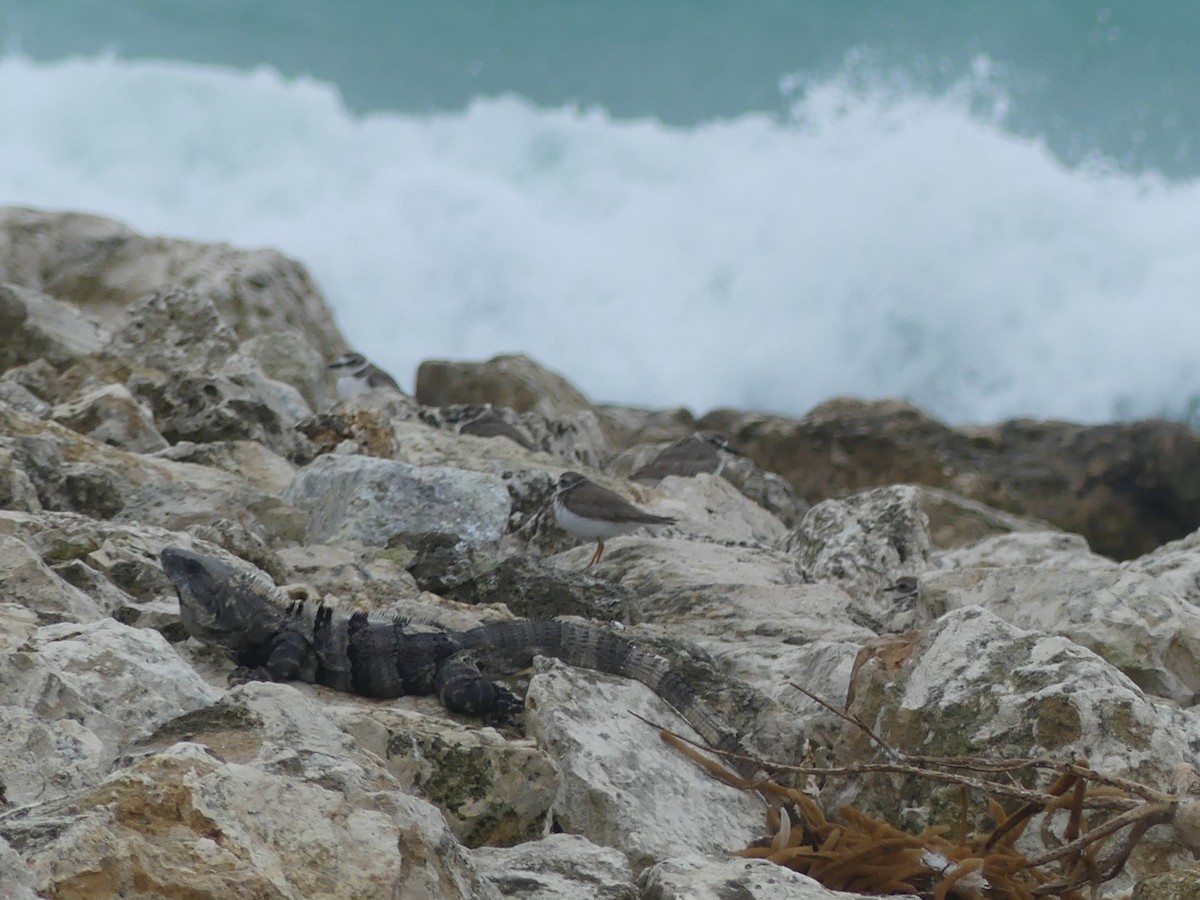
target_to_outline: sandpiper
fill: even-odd
[[[720,474],[728,454],[741,455],[740,451],[733,447],[724,435],[714,430],[697,431],[691,436],[676,442],[663,449],[651,462],[637,470],[630,476],[632,480],[650,482],[661,480],[669,475],[690,476],[702,473]]]
[[[555,519],[564,530],[581,540],[595,540],[599,543],[588,567],[598,562],[603,554],[606,539],[632,531],[641,526],[674,524],[675,518],[654,515],[635,506],[614,492],[596,484],[577,472],[568,471],[563,473],[558,481],[553,503]]]
[[[337,372],[337,392],[340,399],[348,399],[379,387],[388,387],[399,392],[403,393],[397,383],[387,372],[372,364],[361,354],[355,352],[347,352],[328,366]]]

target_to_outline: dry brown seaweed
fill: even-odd
[[[664,729],[662,738],[713,776],[738,788],[757,791],[768,801],[768,837],[737,855],[766,859],[806,874],[832,889],[880,895],[909,893],[934,900],[971,900],[989,898],[1084,900],[1121,871],[1135,845],[1153,824],[1173,824],[1181,804],[1200,803],[1188,792],[1169,792],[1093,771],[1085,760],[947,758],[906,756],[880,742],[894,761],[829,768],[786,766],[753,759],[762,771],[799,776],[847,777],[872,772],[901,773],[959,785],[963,795],[962,811],[954,823],[911,834],[850,806],[837,809],[838,821],[833,821],[807,793],[766,778],[755,780],[737,776],[699,752],[691,742]],[[984,796],[994,827],[982,833],[968,833],[966,813],[967,791]],[[1025,769],[1055,776],[1044,788],[1034,789],[982,777]],[[1018,838],[1036,821],[1047,851],[1031,859],[1014,849]],[[1004,799],[1019,803],[1011,813],[1004,810]],[[1060,839],[1051,824],[1057,813],[1061,825]],[[1089,825],[1089,815],[1096,816],[1099,824]]]

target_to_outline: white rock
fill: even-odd
[[[1200,609],[1180,598],[1161,580],[1086,551],[1073,536],[1051,533],[1008,535],[942,556],[939,563],[963,566],[925,574],[920,578],[919,613],[927,623],[949,610],[978,604],[1017,627],[1063,636],[1098,653],[1147,692],[1190,705],[1200,690]]]
[[[309,512],[307,535],[309,543],[338,543],[350,541],[381,547],[396,533],[443,532],[456,534],[470,545],[479,546],[498,542],[507,525],[510,503],[505,485],[497,476],[440,467],[417,467],[395,461],[355,455],[323,455],[298,473],[284,493],[285,500]]]
[[[554,805],[555,817],[565,830],[623,851],[637,869],[667,856],[681,846],[714,853],[744,847],[765,828],[765,807],[760,799],[719,782],[662,742],[653,728],[634,716],[633,712],[698,741],[694,732],[645,686],[625,679],[574,669],[553,660],[540,659],[527,693],[526,729],[555,758],[561,773],[560,791]]]
[[[634,884],[628,860],[617,850],[599,846],[579,835],[553,834],[541,839],[506,848],[480,848],[471,853],[480,871],[507,897],[518,897],[522,900],[637,900],[641,896]]]
[[[740,900],[875,900],[861,894],[829,890],[807,876],[765,860],[749,859],[718,859],[694,854],[670,858],[645,871],[638,880],[645,896],[661,900],[725,900],[734,896]]]

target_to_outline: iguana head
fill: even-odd
[[[265,634],[278,627],[273,606],[266,597],[272,586],[254,571],[237,568],[217,558],[200,555],[178,547],[165,547],[161,553],[161,563],[179,598],[182,624],[190,635],[203,642],[220,646],[235,652],[260,641]]]

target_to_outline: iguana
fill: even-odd
[[[161,551],[162,566],[179,596],[182,623],[189,634],[201,642],[222,648],[240,665],[247,680],[300,680],[372,698],[436,694],[446,710],[507,722],[523,709],[523,700],[485,676],[509,674],[530,666],[535,655],[554,657],[564,663],[639,680],[680,713],[711,747],[746,755],[736,736],[697,695],[685,677],[664,659],[600,628],[557,619],[526,619],[486,625],[464,631],[412,631],[404,619],[357,612],[348,614],[317,602],[291,599],[263,574],[173,546]]]

